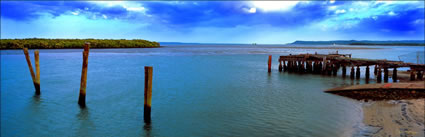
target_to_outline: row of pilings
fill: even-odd
[[[415,66],[411,64],[398,61],[376,60],[354,59],[351,58],[351,54],[330,54],[326,55],[320,54],[307,54],[291,55],[287,56],[281,56],[279,59],[279,66],[278,68],[279,72],[299,73],[304,74],[302,73],[318,74],[325,75],[336,76],[341,68],[341,76],[345,79],[347,76],[347,68],[350,72],[349,75],[350,79],[360,79],[361,73],[360,67],[365,67],[365,79],[368,84],[370,77],[370,65],[374,68],[373,72],[378,83],[385,82],[389,82],[389,69],[392,69],[392,82],[398,82],[397,72],[397,68],[402,67],[410,67],[410,80],[423,80],[424,66],[422,65]]]

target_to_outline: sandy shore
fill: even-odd
[[[425,133],[424,122],[424,99],[416,99],[412,100],[390,101],[385,101],[367,102],[363,105],[363,109],[364,117],[363,121],[367,128],[361,135],[367,136],[378,137],[389,137],[387,136],[396,137],[400,136],[403,137],[424,137]]]

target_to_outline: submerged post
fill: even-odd
[[[87,74],[88,63],[89,49],[89,43],[85,43],[84,47],[83,56],[83,61],[82,70],[80,86],[80,90],[78,103],[81,107],[85,107],[86,105],[86,92]]]
[[[350,75],[350,79],[354,79],[354,72],[355,74],[354,70],[354,66],[352,66],[351,69]]]
[[[153,67],[151,66],[145,66],[145,79],[144,96],[144,120],[146,123],[150,123],[151,119],[151,110],[152,92],[152,83]]]
[[[40,87],[38,83],[37,85],[36,78],[33,68],[32,67],[32,66],[30,58],[28,51],[28,49],[27,48],[23,48],[24,53],[26,58],[27,64],[29,68],[33,82],[34,86],[36,90],[37,91],[35,91],[38,96],[40,93]]]
[[[384,67],[384,82],[387,83],[388,81],[388,67]]]
[[[397,82],[397,69],[398,68],[394,67],[393,72],[393,77],[392,75],[393,82]]]
[[[40,95],[41,94],[40,89],[40,72],[39,57],[39,52],[40,51],[36,50],[34,52],[35,61],[36,75],[35,83],[34,83],[36,90],[36,95]]]
[[[375,65],[374,70],[374,75],[377,75],[377,65]]]
[[[271,65],[272,55],[269,55],[268,62],[268,71],[270,74],[271,70]]]
[[[346,76],[346,67],[347,66],[343,65],[342,70],[342,77],[345,78]]]

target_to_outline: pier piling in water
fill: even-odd
[[[35,92],[37,96],[38,95],[40,94],[40,87],[39,82],[37,85],[36,74],[34,72],[34,70],[33,70],[30,58],[28,51],[28,49],[27,48],[23,48],[24,53],[26,58],[27,64],[32,78],[34,86],[36,90]],[[37,55],[38,57],[38,54]]]
[[[356,79],[360,79],[360,70],[359,66],[357,66],[356,71]]]
[[[415,80],[415,72],[416,71],[412,70],[410,72],[410,80],[413,81]]]
[[[83,61],[81,77],[80,86],[79,98],[78,103],[81,107],[85,107],[86,105],[86,95],[87,71],[88,66],[89,48],[89,43],[85,43],[84,47],[83,56]]]
[[[283,67],[282,69],[282,63],[283,62],[279,61],[279,65],[278,68],[279,72],[282,72]]]
[[[366,77],[366,83],[370,82],[369,81],[370,71],[369,73],[370,69],[369,66],[366,66],[365,79]]]
[[[381,83],[382,81],[382,72],[381,68],[378,68],[377,77],[376,75],[377,79],[377,83]]]
[[[387,83],[388,81],[388,74],[389,76],[388,72],[388,68],[386,67],[384,67],[384,82]]]
[[[152,92],[152,83],[153,67],[149,66],[145,66],[145,79],[144,96],[144,120],[146,123],[150,123],[151,119],[151,110]]]
[[[40,95],[41,94],[40,89],[40,72],[39,57],[39,52],[40,51],[36,50],[34,52],[35,61],[36,75],[35,79],[35,83],[34,83],[36,91],[36,95]]]
[[[396,66],[393,70],[393,75],[392,76],[393,82],[397,82],[397,69]]]
[[[270,74],[271,70],[271,65],[272,55],[269,55],[268,62],[268,71]]]
[[[354,72],[355,74],[354,70],[354,66],[352,66],[351,69],[350,75],[350,79],[354,79]]]
[[[417,79],[419,80],[423,80],[423,73],[420,71],[418,71],[417,74]]]
[[[345,78],[346,76],[346,66],[344,64],[342,67],[342,77]]]

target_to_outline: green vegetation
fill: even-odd
[[[46,39],[33,38],[29,39],[1,39],[1,46],[0,44],[1,49],[21,49],[25,47],[31,49],[51,49],[74,48],[83,48],[84,42],[90,42],[90,48],[147,48],[158,47],[161,45],[157,42],[153,42],[139,39],[129,40],[122,39],[118,40],[108,39]]]

